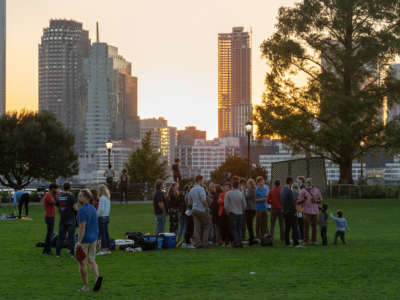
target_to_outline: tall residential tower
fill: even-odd
[[[234,27],[231,33],[220,33],[218,36],[218,133],[219,137],[229,137],[227,136],[241,137],[246,136],[245,127],[246,122],[250,121],[252,116],[251,81],[251,35],[247,32],[245,32],[243,27]]]
[[[6,0],[0,0],[0,115],[5,114],[6,102],[6,47]]]
[[[71,20],[50,20],[50,26],[44,29],[39,48],[39,111],[47,110],[55,114],[58,120],[75,135],[75,143],[77,151],[82,151],[84,147],[85,114],[87,103],[87,84],[84,72],[84,59],[88,57],[90,44],[89,35],[88,31],[82,29],[82,24]]]

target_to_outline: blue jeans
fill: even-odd
[[[56,255],[60,255],[64,242],[67,232],[68,234],[68,247],[70,251],[71,255],[74,255],[75,240],[75,225],[74,220],[69,221],[71,222],[65,222],[65,223],[61,221],[59,223],[59,234],[57,239],[56,250]]]
[[[99,232],[101,240],[101,248],[104,249],[109,249],[110,239],[108,229],[109,220],[109,216],[98,217],[99,225]]]
[[[232,228],[232,232],[233,234],[235,247],[242,247],[242,233],[243,219],[243,215],[240,215],[230,214],[230,216],[229,216]]]
[[[178,212],[179,226],[179,231],[177,239],[177,241],[178,243],[183,235],[184,237],[184,235],[186,231],[186,227],[185,216],[183,212]]]
[[[164,233],[165,231],[166,216],[163,214],[158,214],[160,215],[155,215],[156,219],[156,228],[155,235],[157,235],[161,233]]]

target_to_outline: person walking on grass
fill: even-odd
[[[194,224],[194,237],[193,235],[194,243],[195,248],[209,248],[208,241],[209,228],[210,224],[209,215],[209,206],[207,202],[207,196],[205,190],[202,186],[203,182],[203,175],[198,175],[195,180],[195,184],[189,193],[189,198],[192,205],[192,212]]]
[[[108,189],[105,185],[100,185],[98,189],[97,193],[99,197],[99,203],[97,211],[98,217],[99,229],[101,241],[101,251],[96,255],[102,255],[111,254],[110,248],[110,240],[108,228],[110,219],[109,220],[111,204],[110,197],[110,193]]]
[[[246,201],[244,195],[240,189],[240,181],[238,177],[234,176],[232,180],[233,190],[227,192],[225,196],[224,203],[224,208],[229,217],[231,223],[234,240],[234,248],[243,248],[242,239],[243,217],[246,207]]]
[[[304,245],[308,245],[309,241],[309,230],[311,225],[312,231],[311,240],[313,245],[317,245],[317,218],[319,210],[318,204],[322,202],[323,198],[318,188],[313,186],[311,178],[307,178],[305,183],[305,187],[300,191],[299,199],[298,203],[303,205],[304,223]]]
[[[70,183],[66,182],[63,185],[63,190],[60,194],[56,199],[56,206],[58,206],[59,210],[60,219],[59,224],[59,232],[57,240],[56,251],[56,256],[60,257],[64,241],[67,233],[68,233],[68,244],[71,256],[74,256],[75,240],[75,234],[76,220],[75,215],[78,210],[77,200],[71,191],[71,187]]]
[[[262,239],[267,232],[268,234],[268,225],[267,227],[268,218],[267,211],[268,207],[267,203],[266,198],[269,192],[269,188],[265,185],[264,178],[260,176],[256,179],[257,186],[256,191],[256,235],[258,239]]]
[[[291,188],[293,181],[292,177],[288,177],[286,180],[286,186],[282,189],[281,196],[283,210],[283,214],[285,222],[285,242],[287,247],[291,247],[290,238],[290,232],[292,232],[293,244],[295,247],[299,247],[298,236],[297,224],[296,209],[296,205],[294,197]]]
[[[81,290],[85,292],[89,291],[87,263],[88,264],[95,277],[96,281],[93,291],[97,291],[100,289],[103,278],[99,274],[99,269],[95,260],[96,254],[96,248],[98,233],[98,218],[96,210],[92,204],[93,202],[93,198],[89,189],[85,189],[80,191],[78,198],[80,204],[82,205],[78,212],[79,227],[78,240],[76,247],[77,258],[79,263],[80,274],[83,282]],[[80,260],[80,253],[84,252],[84,258]]]
[[[327,214],[328,205],[327,204],[323,204],[323,206],[319,215],[320,235],[321,233],[322,244],[323,246],[327,246],[328,245],[327,234],[328,216],[328,212]]]
[[[165,232],[165,229],[166,217],[168,214],[168,210],[166,201],[164,193],[162,189],[163,189],[164,184],[163,180],[157,180],[155,186],[156,191],[155,192],[153,196],[153,207],[154,213],[156,220],[156,226],[155,235],[158,235]]]
[[[55,199],[57,195],[58,189],[58,185],[55,183],[51,183],[49,186],[49,192],[46,193],[43,199],[43,202],[45,210],[45,222],[47,227],[47,231],[45,241],[44,249],[42,254],[45,255],[52,255],[51,248],[51,239],[54,233],[55,213],[55,206],[56,202]]]
[[[335,217],[331,214],[330,213],[330,217],[335,221],[337,226],[337,230],[335,234],[334,241],[334,243],[336,246],[338,237],[340,237],[344,245],[345,244],[346,244],[345,236],[345,232],[348,231],[349,233],[350,229],[348,226],[347,221],[343,216],[343,211],[341,210],[337,210],[337,217]]]
[[[273,189],[269,191],[267,198],[267,200],[271,208],[271,220],[270,233],[272,236],[272,240],[274,237],[274,230],[276,221],[278,218],[279,223],[280,237],[280,241],[283,243],[285,239],[285,232],[282,208],[281,197],[281,192],[282,190],[280,184],[280,180],[275,180],[274,187]]]
[[[245,193],[246,203],[246,209],[245,213],[246,219],[247,230],[249,234],[249,245],[252,245],[257,243],[254,239],[254,219],[256,215],[256,184],[254,180],[250,178],[247,182],[247,188]]]

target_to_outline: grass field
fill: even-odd
[[[0,222],[0,299],[273,299],[399,299],[400,281],[400,200],[328,200],[330,212],[342,207],[352,232],[347,235],[348,245],[329,246],[325,248],[312,246],[302,249],[283,248],[279,243],[273,248],[254,247],[242,249],[215,248],[211,249],[184,249],[153,251],[130,254],[116,250],[112,255],[97,257],[100,272],[104,278],[104,284],[99,294],[77,292],[81,285],[77,264],[64,249],[62,258],[41,256],[42,248],[35,248],[35,243],[44,239],[45,231],[42,206],[31,207],[33,221],[14,221]],[[122,238],[126,231],[152,232],[155,226],[150,204],[138,204],[125,206],[112,205],[110,221],[110,230],[112,238]],[[328,227],[329,240],[332,241],[335,227],[331,220]],[[0,208],[0,214],[11,211],[9,206]],[[90,273],[90,285],[94,281]]]

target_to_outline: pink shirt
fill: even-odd
[[[307,189],[302,189],[299,196],[299,200],[304,200],[303,205],[303,212],[304,214],[317,215],[319,211],[318,205],[319,204],[315,202],[319,200],[321,201],[323,200],[322,196],[318,188],[314,187],[309,191],[305,190]]]

